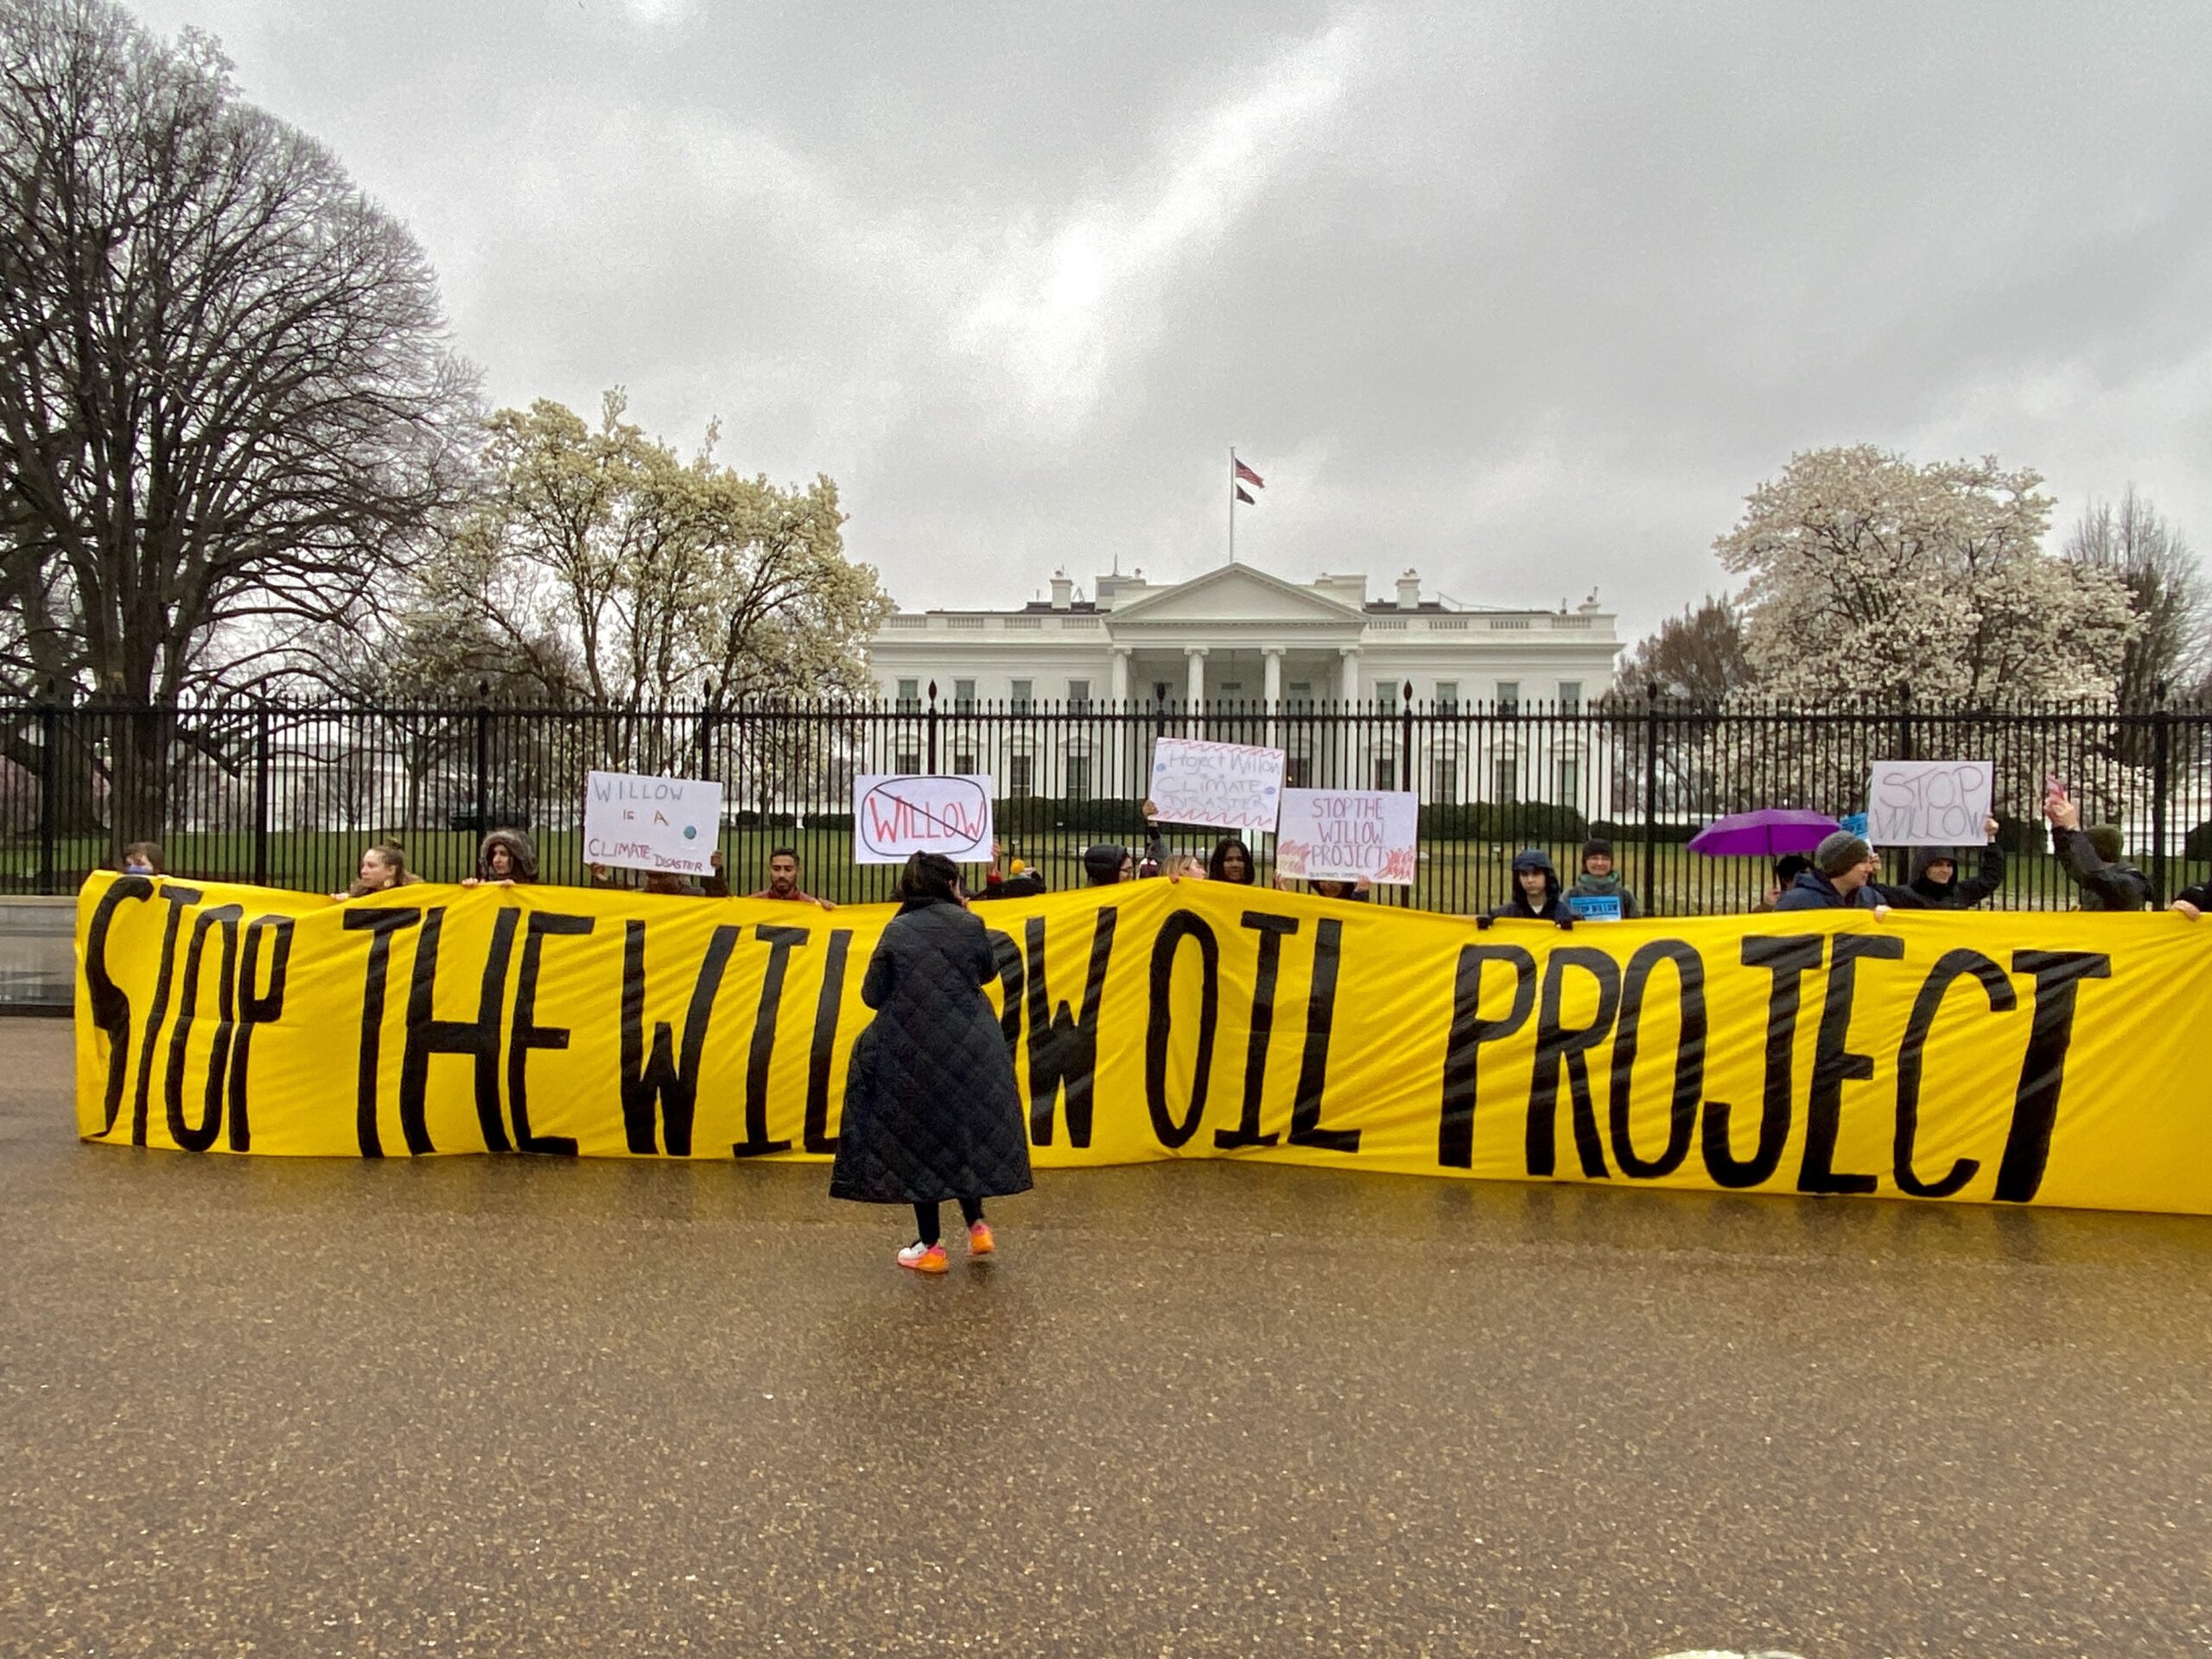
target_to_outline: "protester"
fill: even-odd
[[[162,875],[167,874],[164,859],[158,843],[149,841],[137,841],[127,845],[123,851],[122,868],[124,874],[141,875]]]
[[[414,884],[421,879],[407,870],[404,849],[397,840],[387,840],[369,847],[361,856],[355,880],[345,892],[332,895],[339,899],[348,899]]]
[[[1547,920],[1571,927],[1573,917],[1562,899],[1559,876],[1548,854],[1539,848],[1527,848],[1516,855],[1511,865],[1513,887],[1511,899],[1491,912],[1494,918]]]
[[[1148,798],[1142,803],[1141,850],[1138,856],[1139,864],[1152,866],[1150,874],[1158,874],[1165,868],[1171,857],[1171,850],[1160,826],[1155,803]]]
[[[1609,898],[1619,899],[1621,919],[1633,919],[1641,914],[1636,898],[1616,872],[1614,851],[1611,840],[1593,836],[1582,845],[1578,877],[1567,896],[1570,901],[1579,898]]]
[[[977,901],[1006,898],[1024,898],[1039,895],[1048,891],[1043,875],[1018,857],[1001,868],[1002,846],[995,839],[993,843],[993,861],[986,875],[985,891],[974,896]]]
[[[1209,879],[1208,865],[1196,855],[1185,852],[1168,854],[1163,873],[1172,880],[1204,880]]]
[[[949,1265],[940,1231],[939,1205],[949,1198],[958,1202],[973,1257],[994,1254],[995,1240],[983,1214],[983,1199],[1024,1192],[1032,1185],[1027,1130],[1003,1033],[982,987],[998,978],[999,966],[981,920],[969,909],[958,868],[940,854],[910,856],[899,882],[899,912],[884,931],[863,979],[861,1000],[876,1013],[854,1044],[830,1188],[831,1197],[861,1202],[911,1204],[917,1221],[917,1239],[897,1254],[899,1265],[925,1274],[943,1274]]]
[[[1372,883],[1370,878],[1362,876],[1354,880],[1317,879],[1308,882],[1309,888],[1315,896],[1334,900],[1357,902],[1372,902]]]
[[[504,827],[493,830],[484,839],[480,849],[475,874],[460,883],[465,887],[488,885],[509,886],[534,884],[538,877],[538,857],[531,838],[520,830]]]
[[[1752,907],[1752,913],[1773,912],[1782,894],[1787,890],[1798,874],[1813,868],[1811,861],[1803,855],[1792,853],[1783,855],[1776,861],[1772,872],[1772,880],[1761,903]]]
[[[1252,885],[1255,882],[1256,868],[1250,848],[1238,837],[1224,837],[1217,843],[1207,862],[1207,879],[1242,885]]]
[[[750,895],[755,899],[811,904],[828,912],[837,908],[831,901],[813,896],[800,887],[801,861],[796,849],[786,846],[772,849],[767,861],[768,885]]]
[[[2149,879],[2140,869],[2123,861],[2124,841],[2119,826],[2106,823],[2082,830],[2078,809],[2062,787],[2054,779],[2048,785],[2044,812],[2050,825],[2053,849],[2080,890],[2080,908],[2085,911],[2138,911],[2154,905],[2155,898]]]
[[[1094,843],[1084,849],[1082,857],[1086,885],[1094,887],[1117,884],[1134,879],[1134,859],[1129,849],[1115,843]]]
[[[1931,909],[1968,909],[1983,904],[2001,887],[2005,872],[2004,857],[1995,840],[1999,827],[1994,817],[1985,818],[1985,844],[1981,847],[1977,875],[1970,880],[1959,880],[1957,849],[1931,846],[1915,849],[1908,887]]]
[[[1884,886],[1872,880],[1879,862],[1866,840],[1848,831],[1839,830],[1824,838],[1815,849],[1811,868],[1798,873],[1773,904],[1777,912],[1790,912],[1824,908],[1872,909],[1878,918],[1893,907],[1927,908],[1926,901],[1909,889]]]

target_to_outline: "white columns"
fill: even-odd
[[[1359,696],[1360,651],[1358,646],[1340,646],[1341,676],[1340,700],[1348,709],[1357,702]]]
[[[1194,706],[1204,702],[1205,695],[1205,666],[1209,647],[1200,645],[1185,646],[1187,671],[1186,702]]]
[[[1278,645],[1263,646],[1264,677],[1263,683],[1264,706],[1270,715],[1275,713],[1281,696],[1281,674],[1284,647]]]
[[[1129,665],[1132,648],[1124,645],[1112,647],[1109,686],[1109,698],[1117,706],[1127,702],[1129,695]]]

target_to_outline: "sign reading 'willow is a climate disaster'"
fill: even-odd
[[[2170,915],[1789,913],[1558,931],[1205,883],[1154,881],[981,906],[1000,963],[994,998],[1045,1166],[1216,1154],[1428,1174],[2212,1212],[2212,1079],[2200,1065],[2194,1018],[2212,957],[2212,928]],[[80,897],[78,1118],[87,1139],[200,1150],[362,1156],[489,1150],[569,1154],[803,1159],[832,1151],[867,958],[893,912],[541,887],[410,887],[348,903],[241,887],[103,874]]]

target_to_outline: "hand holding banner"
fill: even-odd
[[[1236,830],[1272,832],[1276,830],[1285,766],[1285,753],[1280,749],[1160,736],[1155,741],[1149,795],[1160,822]]]
[[[1312,880],[1357,880],[1363,876],[1377,885],[1412,885],[1418,862],[1418,801],[1411,791],[1309,790],[1293,788],[1283,791],[1275,859],[1279,874]]]
[[[710,874],[710,859],[718,844],[722,791],[720,782],[591,771],[588,774],[584,816],[584,853],[586,863],[702,876]]]

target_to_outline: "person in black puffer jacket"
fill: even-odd
[[[1908,887],[1933,909],[1964,909],[1977,906],[1987,900],[2001,886],[2005,872],[2004,857],[1995,841],[1999,826],[1993,818],[1985,819],[1985,843],[1980,850],[1978,874],[1972,879],[1961,880],[1958,874],[1960,860],[1957,849],[1946,847],[1923,847],[1914,850]]]
[[[1004,1036],[982,987],[999,976],[983,923],[969,910],[958,867],[939,854],[915,854],[907,862],[899,881],[900,912],[887,927],[865,974],[861,999],[877,1013],[854,1044],[830,1188],[831,1197],[861,1202],[912,1204],[918,1226],[916,1242],[897,1253],[901,1267],[941,1274],[948,1267],[939,1229],[939,1205],[955,1199],[967,1224],[970,1255],[992,1255],[995,1240],[983,1216],[982,1200],[1027,1191],[1033,1185],[1026,1123]]]

